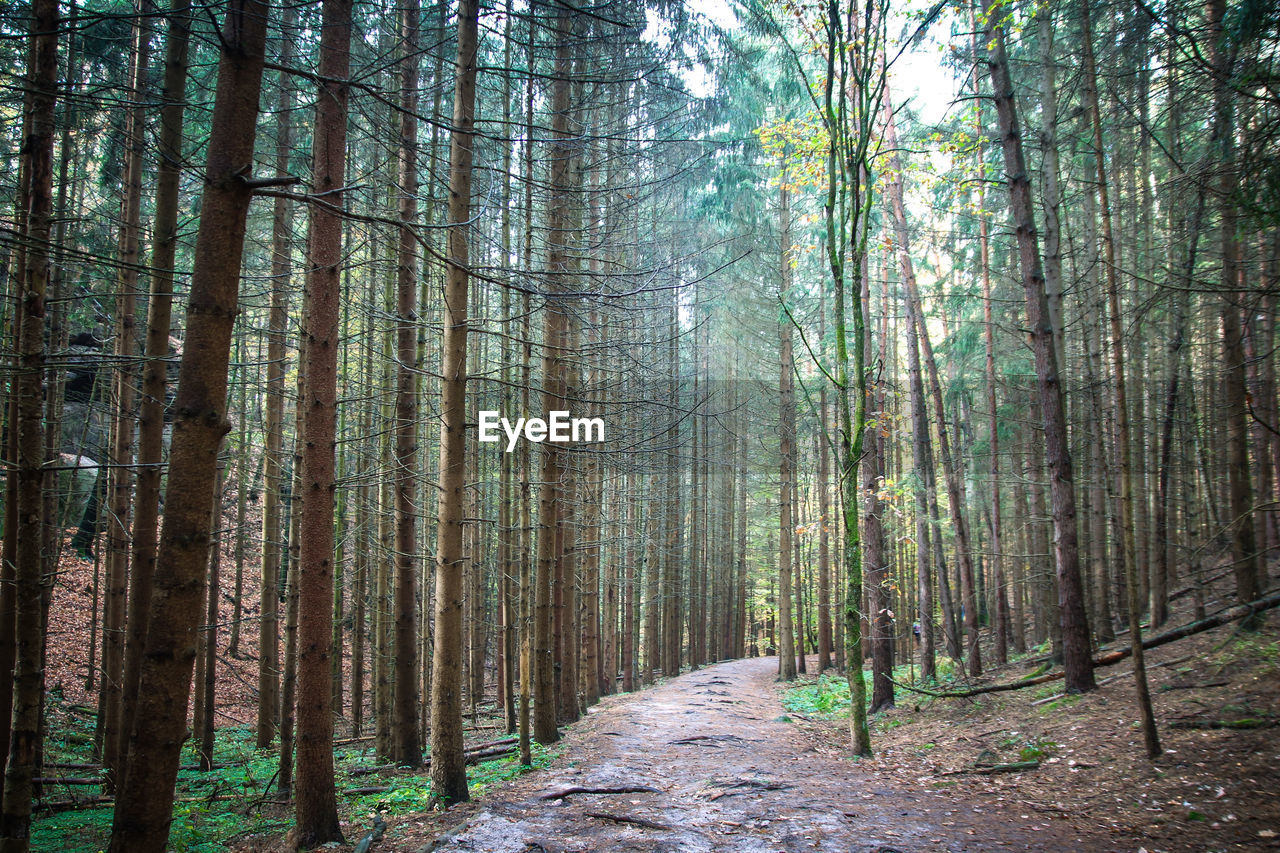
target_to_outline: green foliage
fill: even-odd
[[[265,813],[263,808],[275,794],[274,781],[279,762],[278,751],[254,749],[254,732],[245,728],[219,729],[214,758],[215,770],[205,773],[190,768],[179,771],[169,846],[171,853],[217,853],[237,840],[258,834],[281,835],[293,824],[290,817],[281,817],[278,808]],[[362,825],[372,813],[393,817],[430,810],[430,778],[424,774],[395,776],[370,783],[367,777],[360,777],[359,785],[388,785],[392,791],[360,796],[344,796],[343,790],[356,784],[347,773],[371,760],[368,750],[336,751],[335,759],[340,818]],[[106,806],[51,814],[36,812],[33,824],[32,849],[80,853],[99,853],[109,842],[113,809]],[[52,733],[46,743],[47,762],[92,763],[93,722],[63,703],[56,691],[51,691],[49,707]],[[499,758],[468,769],[472,796],[481,796],[496,784],[514,778],[529,769],[545,767],[559,753],[532,743],[532,767],[519,765],[518,757]],[[193,767],[199,758],[191,744],[183,753],[183,767]],[[52,791],[54,798],[62,799],[60,791]]]
[[[1058,750],[1059,746],[1055,741],[1040,737],[1035,737],[1026,741],[1019,750],[1019,761],[1039,761],[1051,756]]]
[[[1280,672],[1280,640],[1269,640],[1263,636],[1241,636],[1231,646],[1229,652],[1230,657],[1236,661],[1247,662],[1260,665],[1269,672]]]
[[[1018,749],[1018,761],[1023,762],[1035,761],[1039,762],[1055,754],[1061,748],[1058,743],[1050,739],[1040,736],[1029,736],[1016,732],[1011,732],[1009,736],[998,744],[1001,749]]]
[[[841,719],[849,717],[850,705],[850,694],[848,682],[843,676],[823,673],[816,682],[802,683],[788,690],[783,699],[784,707],[793,712],[823,719]]]
[[[899,717],[888,717],[883,714],[878,714],[875,723],[877,730],[881,732],[887,732],[902,726],[907,722]]]
[[[963,666],[945,654],[941,654],[936,657],[935,664],[936,676],[939,682],[949,681],[953,681],[959,676],[963,676]]]

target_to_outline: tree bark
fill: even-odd
[[[819,392],[818,425],[815,447],[818,460],[819,541],[817,607],[818,629],[818,669],[819,673],[832,666],[833,641],[831,615],[831,567],[830,550],[831,505],[829,488],[830,476],[830,449],[831,433],[828,422],[828,390],[824,382]],[[823,352],[825,356],[825,287],[820,297],[819,338],[824,343]],[[734,448],[731,443],[728,455],[730,462],[734,464]],[[739,513],[744,508],[738,506]],[[736,632],[730,631],[731,637]]]
[[[278,196],[274,202],[272,225],[272,291],[268,317],[264,439],[264,481],[261,581],[261,615],[259,634],[258,708],[256,726],[256,746],[261,749],[270,746],[279,722],[280,700],[280,660],[279,631],[280,579],[283,573],[283,523],[281,491],[286,476],[283,439],[285,374],[287,353],[285,337],[288,320],[288,299],[291,265],[292,206],[288,199]],[[277,107],[274,119],[276,126],[275,168],[280,175],[286,173],[293,142],[292,112],[294,97],[291,85],[282,78],[279,82]],[[282,17],[280,64],[286,67],[292,64],[294,44],[295,6],[285,3]]]
[[[1005,47],[1003,26],[996,26],[993,0],[982,0],[983,24],[989,50],[986,61],[994,92],[1018,246],[1045,431],[1045,444],[1049,462],[1054,525],[1054,541],[1067,689],[1086,692],[1095,688],[1078,555],[1072,462],[1066,429],[1065,409],[1036,231],[1030,184],[1024,159],[1011,74]]]
[[[186,719],[204,574],[208,559],[210,507],[216,476],[218,446],[229,427],[226,418],[226,387],[231,335],[238,302],[239,266],[244,243],[245,219],[253,190],[243,177],[252,157],[264,54],[267,7],[261,0],[242,0],[229,8],[222,34],[218,77],[188,309],[187,328],[176,399],[169,481],[157,565],[144,660],[140,677],[137,719],[148,721],[130,734],[130,771],[117,796],[110,853],[161,853],[165,847]]]
[[[431,699],[431,779],[434,792],[448,804],[469,800],[463,753],[461,674],[458,657],[462,644],[462,587],[464,514],[469,258],[468,224],[470,219],[479,6],[477,0],[461,0],[458,13],[456,72],[450,153],[447,264],[442,352],[440,468],[437,545],[435,626]]]
[[[190,0],[176,0],[169,9],[159,153],[146,344],[139,418],[138,471],[134,501],[133,566],[129,595],[122,700],[121,755],[127,758],[128,740],[134,724],[139,682],[156,561],[163,455],[163,435],[179,209],[179,190],[190,29]],[[119,778],[127,774],[127,764],[120,768]]]
[[[309,847],[343,839],[336,810],[333,749],[332,620],[334,593],[334,518],[337,391],[337,356],[340,338],[341,272],[343,263],[342,210],[344,202],[348,76],[350,65],[351,0],[324,0],[319,65],[320,82],[313,136],[312,192],[323,197],[326,205],[312,208],[308,227],[305,336],[306,340],[301,397],[305,410],[302,431],[301,481],[303,501],[300,523],[298,598],[297,770],[295,785],[295,815],[299,844]]]
[[[399,160],[400,221],[397,274],[397,344],[395,446],[395,555],[397,580],[395,594],[395,662],[396,672],[392,759],[398,766],[419,767],[422,761],[422,744],[418,726],[418,667],[416,499],[416,459],[418,451],[418,405],[415,380],[418,266],[416,236],[409,225],[417,219],[417,120],[419,61],[419,9],[417,0],[408,0],[401,12],[402,47]]]
[[[1248,389],[1240,312],[1244,297],[1240,290],[1240,244],[1237,230],[1235,157],[1234,148],[1235,120],[1231,84],[1235,56],[1226,39],[1226,0],[1209,0],[1206,9],[1210,41],[1208,59],[1213,70],[1214,114],[1211,143],[1217,155],[1217,190],[1219,205],[1219,236],[1221,251],[1221,300],[1220,313],[1222,333],[1223,397],[1232,566],[1239,600],[1243,603],[1258,598],[1262,584],[1262,569],[1257,548],[1249,451]],[[1253,630],[1261,626],[1259,619],[1246,620],[1246,628]]]
[[[150,21],[139,16],[134,23],[134,42],[128,94],[134,105],[126,119],[125,144],[126,151],[117,257],[115,353],[119,366],[115,379],[115,420],[113,425],[108,480],[108,507],[106,574],[107,593],[103,629],[103,679],[99,705],[106,793],[114,792],[124,758],[120,751],[126,740],[121,728],[124,714],[122,705],[133,488],[133,470],[136,424],[137,339],[136,318],[141,221],[145,111],[144,98],[151,48]]]
[[[792,613],[792,542],[794,523],[792,516],[795,485],[795,448],[796,418],[794,388],[794,363],[790,309],[791,267],[791,232],[788,179],[786,165],[784,160],[779,214],[780,232],[780,277],[779,298],[782,308],[779,324],[780,356],[779,388],[780,482],[779,511],[779,629],[780,635],[779,662],[779,678],[784,681],[794,680],[797,675]]]
[[[205,615],[198,655],[196,685],[197,699],[194,725],[200,771],[205,772],[212,770],[215,729],[215,698],[219,611],[222,526],[222,496],[226,463],[225,460],[219,470],[212,508],[210,525],[212,529]]]
[[[44,336],[46,291],[50,275],[48,243],[52,232],[53,198],[53,150],[57,77],[58,6],[55,0],[34,0],[31,7],[31,36],[27,82],[31,89],[30,114],[23,126],[26,170],[25,252],[22,265],[19,318],[17,322],[18,371],[13,380],[12,431],[17,467],[8,474],[17,484],[10,494],[14,508],[13,587],[13,621],[3,628],[14,633],[14,668],[12,680],[12,718],[3,722],[9,734],[0,825],[0,852],[23,853],[29,850],[33,780],[38,759],[44,686],[44,589],[42,545],[44,459],[42,385],[45,356]]]
[[[1086,106],[1092,117],[1093,140],[1098,180],[1096,185],[1102,222],[1103,260],[1107,282],[1107,297],[1110,313],[1111,349],[1117,419],[1117,448],[1119,456],[1122,556],[1129,594],[1128,617],[1134,660],[1134,679],[1148,757],[1154,759],[1162,753],[1153,713],[1141,640],[1141,603],[1136,562],[1130,430],[1125,373],[1125,362],[1114,244],[1097,85],[1090,12],[1087,3],[1082,8],[1082,37],[1084,49],[1084,83]]]
[[[872,423],[868,429],[862,467],[862,493],[865,504],[863,511],[863,544],[868,606],[867,620],[869,627],[872,662],[872,695],[869,713],[878,713],[894,706],[893,669],[893,622],[891,614],[891,585],[890,560],[886,547],[883,515],[885,504],[880,495],[885,479],[886,401],[883,389],[878,381],[870,393]],[[864,278],[863,302],[870,304],[869,279]],[[867,336],[868,361],[871,355],[870,336]]]

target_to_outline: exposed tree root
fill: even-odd
[[[578,794],[615,794],[638,793],[660,793],[659,789],[650,786],[638,785],[630,785],[628,786],[604,787],[593,787],[573,786],[546,793],[540,796],[540,800],[555,800]]]
[[[668,831],[674,828],[669,825],[639,817],[623,815],[616,815],[600,812],[585,812],[585,816],[619,823],[635,825],[640,827],[662,831]]]

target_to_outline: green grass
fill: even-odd
[[[187,769],[179,772],[169,847],[173,853],[217,853],[238,839],[260,834],[284,834],[292,824],[291,815],[280,816],[280,808],[263,809],[275,795],[274,778],[279,765],[278,750],[255,750],[253,732],[242,728],[219,729],[215,749],[214,764],[225,765],[207,773]],[[376,813],[388,818],[426,811],[432,807],[429,775],[424,774],[350,777],[349,771],[375,761],[370,748],[335,752],[336,780],[340,818],[349,823],[349,841],[355,842]],[[78,853],[100,853],[109,843],[112,809],[109,805],[49,815],[36,813],[32,828],[32,849]],[[46,745],[47,762],[87,763],[92,761],[93,720],[70,712],[55,695],[49,702],[50,735]],[[531,769],[512,757],[490,760],[467,769],[472,797],[482,796],[498,784]],[[532,768],[545,767],[559,752],[532,744]],[[355,796],[343,794],[346,789],[364,786],[391,786],[390,792]],[[191,745],[183,749],[183,765],[194,765],[198,759]],[[86,775],[86,771],[51,771],[51,775]],[[78,787],[74,791],[81,797],[96,793],[92,788]],[[51,799],[65,800],[64,792],[54,791]]]

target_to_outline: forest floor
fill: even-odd
[[[872,717],[873,759],[855,759],[847,747],[848,686],[841,676],[809,674],[790,686],[775,682],[776,657],[719,663],[634,694],[607,697],[536,760],[541,769],[522,773],[508,758],[472,770],[474,801],[442,812],[420,811],[430,794],[426,777],[394,770],[368,775],[369,744],[353,744],[339,751],[340,797],[350,851],[376,813],[384,815],[390,827],[371,852],[419,853],[426,850],[519,851],[935,851],[1032,850],[1166,853],[1280,849],[1280,612],[1272,611],[1263,630],[1247,635],[1232,624],[1149,652],[1155,710],[1166,753],[1153,763],[1144,756],[1129,664],[1099,670],[1100,689],[1084,696],[1061,696],[1061,682],[969,699],[933,699],[899,689],[898,707]],[[242,634],[242,657],[227,655],[230,601],[226,601],[219,639],[218,719],[221,776],[184,772],[174,850],[281,851],[292,814],[266,796],[275,758],[252,749],[256,629]],[[92,610],[92,564],[64,559],[52,615],[49,684],[63,708],[54,727],[65,760],[85,761],[93,724],[70,711],[89,710],[93,695],[82,684],[91,658],[84,639]],[[98,849],[104,840],[110,807],[59,814],[41,822],[48,849]],[[989,669],[984,681],[1013,681],[1038,668],[1044,657],[1033,652],[1001,669]],[[469,740],[480,742],[500,734],[501,719],[481,717]],[[572,787],[653,787],[623,794],[560,794]],[[256,628],[256,578],[246,572],[246,622]],[[1190,605],[1181,600],[1171,625],[1191,621]],[[1209,610],[1230,604],[1229,590],[1222,588]],[[1013,772],[991,772],[992,765],[1031,764]]]
[[[839,703],[814,702],[814,697],[838,695],[844,679],[829,674],[787,687],[776,682],[776,657],[726,662],[672,679],[644,693],[607,698],[580,723],[567,728],[560,758],[475,802],[395,825],[382,849],[398,851],[788,851],[1123,851],[1156,853],[1280,849],[1280,747],[1273,728],[1280,722],[1280,618],[1273,614],[1261,632],[1243,635],[1232,625],[1149,653],[1155,705],[1166,753],[1154,763],[1145,759],[1128,665],[1099,670],[1100,690],[1083,696],[1061,696],[1061,683],[964,700],[931,699],[899,691],[899,707],[873,717],[874,758],[856,760],[848,748],[847,719],[840,719]],[[563,794],[572,788],[653,788],[648,792]],[[1035,663],[1030,657],[997,674],[1004,681]],[[1032,764],[1014,772],[991,772],[991,765]]]
[[[449,810],[453,821],[465,815],[465,821],[435,849],[501,852],[552,851],[842,851],[943,850],[947,851],[1109,849],[1107,833],[1026,814],[1020,819],[1018,807],[932,791],[851,759],[842,738],[783,711],[776,658],[752,658],[719,664],[672,679],[644,693],[606,698],[583,722],[567,729],[563,755],[549,768],[525,776],[480,802]],[[420,851],[429,838],[417,835],[388,844],[387,850]],[[564,793],[570,789],[650,788],[652,790],[613,794]]]
[[[1100,689],[1084,695],[1064,695],[1061,681],[1013,692],[958,699],[935,699],[899,690],[897,707],[876,716],[872,739],[878,753],[866,769],[955,797],[959,803],[986,803],[1003,822],[1052,828],[1057,838],[1076,831],[1089,842],[1077,848],[1155,853],[1280,850],[1280,661],[1280,615],[1273,611],[1260,631],[1248,634],[1233,623],[1147,652],[1148,679],[1164,754],[1154,761],[1146,759],[1130,662],[1096,670]],[[988,676],[1002,683],[1026,675],[1037,659],[1034,655]],[[1039,764],[1026,772],[990,774],[988,765],[1029,759]],[[831,737],[843,736],[844,725],[822,720]],[[1190,614],[1179,614],[1172,624],[1188,621]]]

